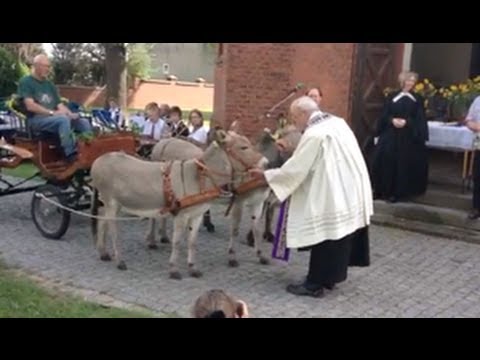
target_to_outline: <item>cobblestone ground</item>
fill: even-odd
[[[243,243],[238,246],[239,268],[232,269],[227,266],[228,223],[222,216],[225,207],[218,205],[213,208],[212,217],[217,229],[216,234],[209,234],[202,228],[198,243],[198,263],[205,276],[200,279],[185,278],[181,282],[168,279],[169,245],[161,245],[158,251],[147,250],[143,240],[146,229],[146,222],[120,223],[119,233],[124,245],[124,254],[129,270],[125,272],[118,271],[112,263],[101,263],[94,248],[88,220],[74,216],[63,241],[46,240],[38,232],[31,219],[30,212],[31,193],[1,198],[0,215],[0,258],[9,265],[22,268],[57,283],[98,292],[123,302],[144,306],[160,313],[175,313],[181,316],[188,316],[193,301],[204,291],[213,288],[221,288],[247,301],[253,316],[260,317],[480,317],[480,246],[392,229],[373,226],[371,230],[371,248],[372,266],[365,269],[351,269],[348,280],[322,299],[300,298],[287,294],[284,290],[288,283],[300,280],[306,273],[308,254],[294,252],[291,264],[276,263],[266,266],[258,265],[252,250]],[[182,254],[182,271],[186,276],[186,242]],[[242,232],[242,243],[246,231],[245,225]],[[264,249],[271,250],[267,243]]]

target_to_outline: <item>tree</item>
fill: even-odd
[[[111,97],[116,99],[120,107],[125,110],[127,107],[127,43],[102,43],[105,48],[106,62],[106,74],[107,96],[107,100]]]
[[[7,50],[15,57],[17,61],[25,63],[30,64],[35,56],[39,54],[43,53],[42,43],[0,43],[0,47],[1,47]]]
[[[104,47],[97,43],[55,43],[53,46],[52,60],[54,72],[54,81],[59,84],[92,86],[103,85],[105,82],[105,51]]]
[[[128,79],[139,78],[144,79],[150,77],[151,67],[151,45],[143,43],[54,43],[53,48],[53,59],[55,82],[61,84],[93,86],[91,85],[107,85],[107,99],[111,97],[118,99],[120,107],[125,108],[127,104]]]
[[[15,55],[10,52],[4,48],[0,47],[0,97],[7,97],[11,95],[16,91],[19,79],[22,77],[22,68],[20,65],[19,61],[16,60]]]
[[[152,70],[151,65],[151,52],[154,44],[140,43],[131,43],[127,45],[127,64],[128,76],[129,80],[133,80],[134,78],[147,79],[149,78]]]

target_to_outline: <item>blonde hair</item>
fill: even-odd
[[[229,296],[222,290],[210,290],[198,298],[195,303],[193,309],[192,314],[194,318],[234,318],[243,316],[243,310],[242,303]]]
[[[400,72],[398,79],[400,86],[403,87],[405,83],[408,79],[413,78],[415,79],[415,82],[417,82],[419,78],[419,74],[411,71],[405,71],[401,73]]]

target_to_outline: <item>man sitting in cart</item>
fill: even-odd
[[[93,131],[91,125],[86,119],[82,119],[79,115],[71,112],[61,101],[57,89],[53,83],[47,79],[50,69],[50,61],[46,55],[39,55],[35,57],[33,64],[32,74],[21,79],[19,85],[18,94],[26,107],[27,125],[32,133],[50,133],[58,136],[60,140],[66,159],[70,163],[75,161],[77,157],[77,149],[72,130],[78,133],[88,133]]]

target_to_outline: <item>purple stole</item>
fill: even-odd
[[[281,204],[280,209],[276,230],[272,254],[273,259],[281,260],[287,262],[289,261],[290,254],[290,250],[287,246],[287,242],[286,238],[287,234],[287,228],[289,205],[289,199]]]

